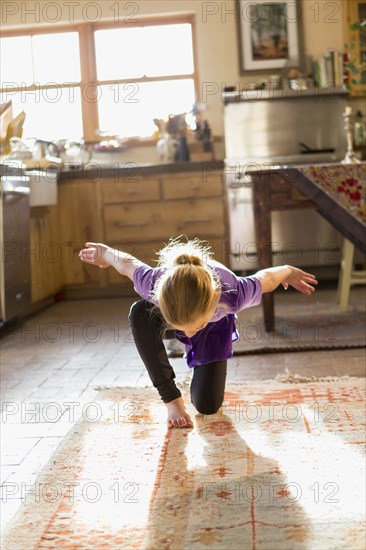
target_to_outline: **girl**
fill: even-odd
[[[112,266],[122,275],[129,277],[133,281],[136,292],[143,298],[132,305],[129,316],[136,347],[147,369],[152,382],[168,410],[168,427],[193,427],[193,422],[185,407],[180,391],[174,383],[175,373],[169,362],[162,338],[168,330],[170,337],[175,337],[185,344],[187,365],[194,370],[190,388],[191,402],[201,414],[214,414],[223,403],[228,359],[232,356],[232,342],[239,338],[235,325],[236,313],[245,308],[259,305],[263,292],[271,292],[281,284],[286,289],[290,286],[308,296],[315,290],[312,285],[317,284],[315,276],[288,265],[263,270],[250,277],[239,277],[223,265],[213,260],[210,250],[197,239],[183,243],[176,239],[171,239],[168,245],[158,253],[159,259],[157,268],[153,268],[128,254],[99,243],[86,243],[86,248],[80,251],[80,260],[104,268]]]

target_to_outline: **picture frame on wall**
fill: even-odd
[[[298,0],[236,0],[236,9],[239,34],[240,73],[259,70],[282,69],[290,60],[296,63],[299,62],[300,49],[299,44],[299,23],[301,19],[301,8]]]

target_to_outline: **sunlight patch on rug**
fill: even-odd
[[[189,387],[183,387],[182,393],[195,424],[194,429],[165,429],[166,411],[154,389],[101,390],[95,406],[100,418],[92,422],[82,417],[37,480],[35,492],[30,494],[9,527],[3,542],[3,549],[88,548],[157,550],[247,548],[251,550],[334,550],[364,550],[365,484],[364,467],[365,419],[364,415],[365,383],[363,379],[352,378],[333,382],[311,382],[293,385],[274,381],[270,384],[255,383],[227,386],[224,404],[218,413],[209,416],[197,415],[189,399]]]

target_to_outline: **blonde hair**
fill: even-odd
[[[185,243],[180,242],[179,237],[170,239],[168,245],[158,252],[158,267],[167,268],[162,277],[158,280],[154,290],[154,297],[166,322],[170,325],[175,326],[184,325],[193,321],[210,310],[217,301],[220,290],[220,281],[214,270],[206,262],[213,255],[209,246],[205,246],[199,239],[189,240]]]

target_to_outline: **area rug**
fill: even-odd
[[[366,312],[361,310],[341,314],[336,312],[313,311],[309,309],[307,313],[288,312],[284,315],[276,315],[274,331],[270,333],[266,332],[261,315],[254,315],[252,311],[244,311],[239,313],[236,323],[239,338],[233,345],[233,354],[237,356],[250,354],[305,351],[335,349],[366,348]],[[182,357],[184,353],[184,345],[176,340],[167,341],[168,357]]]
[[[115,389],[100,391],[97,399],[70,432],[29,493],[24,494],[24,503],[10,525],[3,539],[2,549],[78,549],[205,550],[209,549],[288,550],[364,550],[364,503],[365,383],[363,379],[346,378],[338,381],[293,384],[275,381],[251,382],[226,387],[224,406],[213,416],[197,415],[189,399],[189,387],[183,387],[183,396],[195,423],[194,429],[165,429],[165,408],[154,389]]]
[[[361,348],[366,346],[366,313],[361,311],[330,315],[316,312],[311,314],[309,310],[308,315],[276,316],[275,323],[275,330],[271,333],[265,332],[263,320],[248,321],[240,313],[237,326],[240,337],[233,347],[235,355],[244,355],[250,353],[269,353],[289,351],[303,351],[333,349]]]
[[[289,351],[303,351],[333,349],[360,348],[366,346],[366,292],[363,286],[353,287],[350,296],[348,311],[340,314],[337,302],[335,289],[322,289],[322,282],[316,292],[310,296],[304,296],[291,290],[287,293],[279,290],[275,298],[275,324],[273,333],[266,333],[261,308],[251,308],[241,311],[238,315],[237,327],[240,337],[233,347],[235,356],[256,353],[269,353]]]

